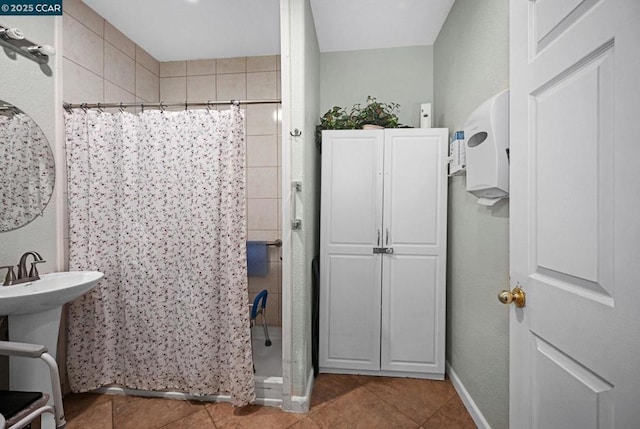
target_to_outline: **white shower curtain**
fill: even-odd
[[[254,399],[246,268],[245,151],[243,113],[236,105],[225,111],[196,110],[177,112],[146,111],[138,115],[76,110],[66,114],[66,145],[68,170],[69,220],[69,270],[100,270],[106,275],[93,291],[72,303],[69,310],[68,370],[72,390],[80,392],[111,384],[146,390],[177,390],[193,394],[229,393],[234,405],[245,405]]]

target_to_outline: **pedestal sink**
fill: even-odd
[[[59,307],[75,299],[92,289],[103,276],[103,273],[95,271],[74,271],[45,274],[39,280],[8,286],[0,287],[0,315],[22,315],[38,313]]]
[[[45,274],[39,280],[10,286],[0,286],[0,315],[7,315],[9,323],[9,336],[11,341],[39,344],[44,345],[52,356],[56,357],[57,343],[62,305],[79,297],[95,287],[104,274],[96,271],[74,271]],[[36,391],[51,392],[48,368],[40,362],[30,359],[10,357],[10,390]],[[55,428],[55,423],[50,416],[44,415],[42,428]]]

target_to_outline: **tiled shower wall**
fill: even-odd
[[[160,63],[160,99],[165,102],[221,100],[264,100],[280,98],[280,62],[278,56],[263,56],[205,60],[164,62]],[[247,162],[247,227],[248,239],[272,241],[281,237],[280,212],[281,203],[280,188],[281,167],[280,154],[280,128],[278,119],[279,105],[258,104],[246,106]],[[281,265],[279,249],[271,247],[268,276],[264,278],[249,277],[250,301],[263,289],[268,289],[267,321],[271,325],[281,325]]]
[[[194,61],[158,62],[99,15],[79,0],[65,0],[63,52],[64,50],[64,67],[63,98],[65,102],[75,103],[157,101],[172,102],[245,99],[280,99],[280,56],[248,57],[221,59],[207,59]],[[280,186],[281,169],[280,144],[279,105],[258,105],[245,106],[247,141],[247,235],[250,240],[275,240],[281,237],[280,212],[281,203]],[[279,249],[270,247],[269,273],[266,278],[249,277],[250,301],[263,289],[269,290],[267,317],[269,325],[281,325],[281,262]],[[68,231],[65,235],[66,249],[68,245]]]

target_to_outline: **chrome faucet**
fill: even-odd
[[[17,264],[18,272],[17,277],[14,273],[12,265],[0,267],[0,269],[4,268],[8,269],[3,286],[7,286],[38,280],[40,279],[36,266],[37,264],[46,262],[38,252],[31,251],[23,254],[20,259],[18,266]],[[34,261],[31,263],[31,267],[28,273],[26,265],[28,256],[33,256]]]

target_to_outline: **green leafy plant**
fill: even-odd
[[[351,112],[351,116],[356,124],[356,128],[361,128],[365,125],[376,125],[385,128],[398,128],[398,118],[399,104],[391,102],[392,103],[384,103],[378,102],[376,98],[369,96],[368,95],[365,107],[358,104],[354,105]]]
[[[368,96],[364,107],[361,103],[355,104],[348,112],[345,107],[335,106],[326,112],[320,119],[320,124],[316,128],[316,143],[320,148],[321,140],[321,130],[327,130],[354,129],[361,129],[365,125],[374,125],[386,128],[395,128],[399,127],[398,113],[400,105],[392,102],[388,103],[378,102],[375,97]]]

